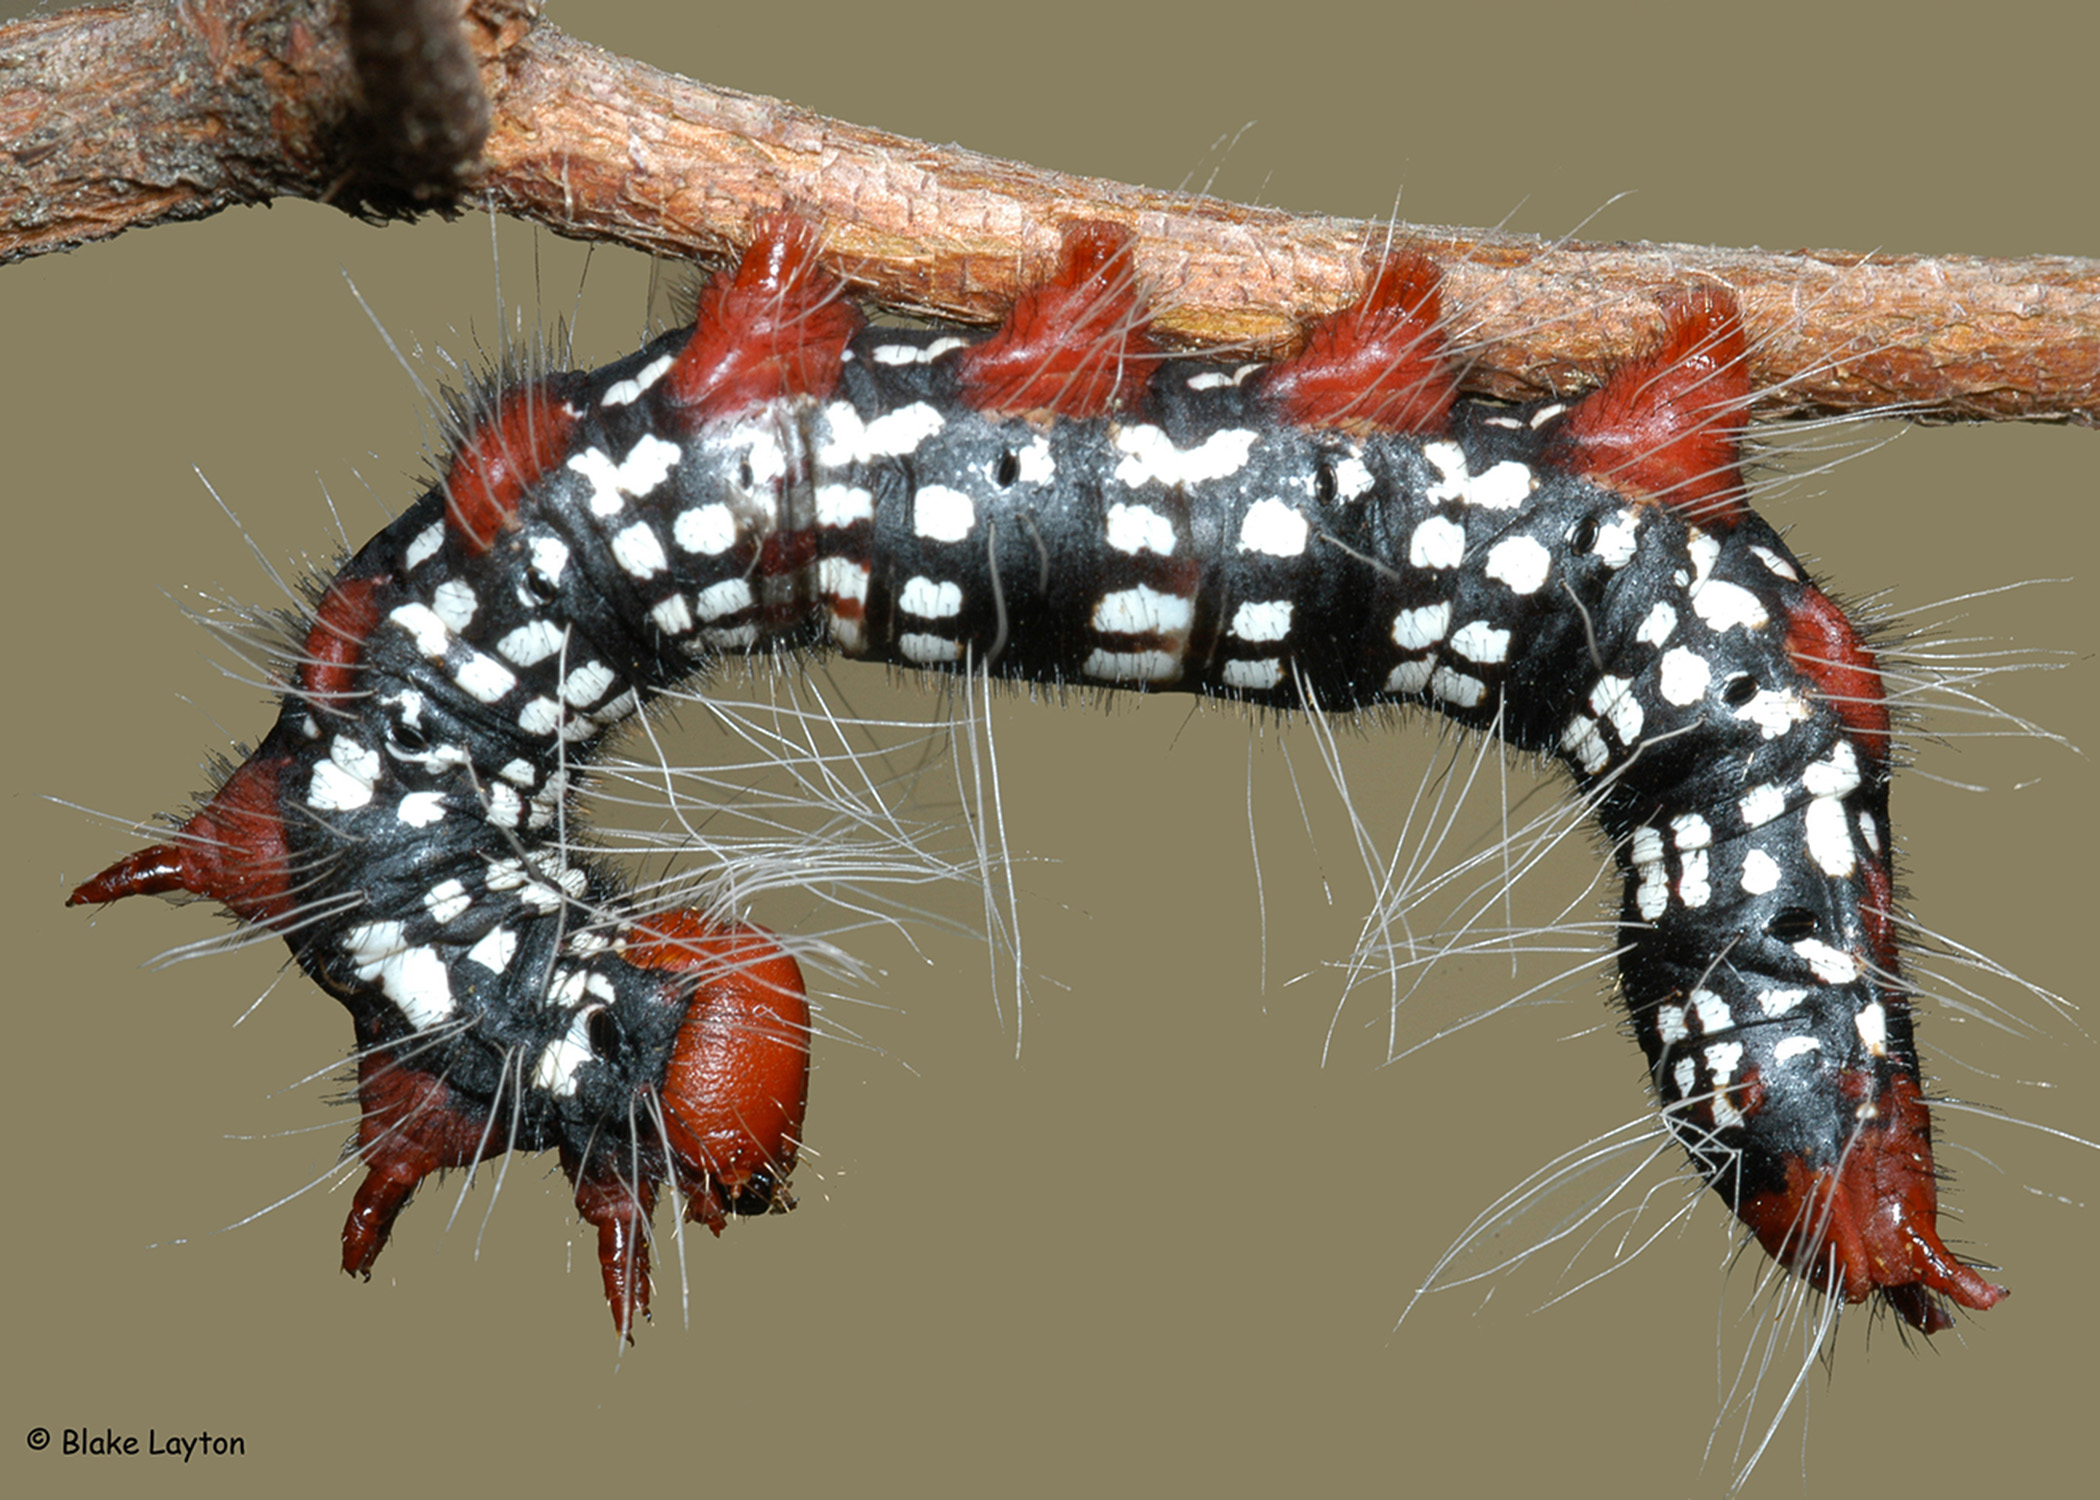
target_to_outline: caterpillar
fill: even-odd
[[[1011,711],[1005,783],[1021,838],[1062,857],[1026,879],[1051,894],[1034,914],[1030,955],[1075,985],[1032,1012],[1025,1068],[983,1004],[981,971],[943,953],[941,971],[894,975],[881,993],[905,1011],[866,1023],[915,1070],[850,1052],[820,1062],[799,1218],[730,1237],[695,1260],[706,1336],[647,1340],[613,1387],[591,1341],[606,1317],[576,1288],[556,1285],[568,1186],[514,1168],[484,1235],[473,1199],[447,1232],[449,1193],[421,1203],[381,1273],[401,1279],[382,1302],[345,1284],[331,1296],[313,1256],[347,1203],[309,1200],[202,1249],[140,1253],[139,1241],[212,1225],[265,1203],[310,1167],[313,1141],[216,1141],[217,1133],[306,1121],[311,1102],[257,1098],[341,1050],[334,1008],[279,988],[244,1030],[215,1033],[268,980],[267,950],[146,979],[124,972],[145,951],[196,935],[198,913],[124,911],[89,944],[70,922],[46,927],[52,890],[25,891],[22,942],[65,963],[26,1023],[67,1064],[23,1081],[17,1127],[76,1118],[84,1047],[129,1104],[96,1110],[88,1160],[130,1164],[122,1196],[83,1195],[68,1254],[99,1290],[99,1315],[69,1317],[38,1363],[94,1356],[97,1390],[111,1369],[186,1369],[207,1344],[259,1371],[276,1360],[284,1319],[248,1320],[246,1282],[330,1356],[299,1392],[333,1414],[350,1409],[407,1354],[435,1339],[499,1366],[513,1358],[562,1365],[575,1386],[569,1411],[647,1466],[645,1436],[687,1416],[696,1391],[736,1409],[712,1362],[725,1340],[760,1360],[791,1360],[805,1429],[877,1469],[942,1412],[935,1473],[1006,1474],[995,1449],[1066,1422],[1141,1475],[1169,1452],[1223,1483],[1274,1475],[1286,1452],[1292,1473],[1414,1473],[1497,1483],[1548,1450],[1593,1472],[1667,1471],[1712,1421],[1713,1287],[1725,1212],[1694,1220],[1696,1230],[1536,1319],[1507,1289],[1484,1319],[1431,1303],[1388,1342],[1383,1329],[1457,1218],[1531,1163],[1595,1128],[1582,1101],[1632,1113],[1635,1050],[1610,1035],[1592,985],[1574,985],[1569,1005],[1477,1029],[1382,1074],[1316,1068],[1325,1003],[1255,977],[1251,930],[1195,947],[1182,924],[1209,910],[1249,916],[1242,734],[1231,714],[1193,722],[1172,699],[1100,717]],[[242,570],[239,548],[181,468],[196,462],[274,556],[312,543],[324,506],[305,474],[322,468],[354,541],[372,501],[340,481],[346,434],[383,456],[364,469],[389,510],[411,402],[328,267],[347,265],[394,331],[423,333],[485,296],[486,228],[371,236],[294,207],[11,272],[66,277],[50,401],[17,407],[23,432],[67,431],[105,359],[125,349],[134,391],[126,442],[96,451],[100,493],[132,496],[120,539],[97,521],[67,533],[67,563],[25,581],[26,621],[73,620],[91,576],[97,614],[66,675],[31,695],[69,704],[64,738],[19,737],[17,782],[135,814],[179,797],[196,743],[253,734],[252,689],[216,682],[157,592]],[[1450,98],[1440,73],[1374,88],[1368,69],[1385,47],[1327,49],[1308,136],[1282,101],[1284,79],[1232,72],[1229,49],[1197,38],[1198,93],[1146,63],[1157,51],[1125,18],[1038,40],[1052,73],[1100,79],[1186,129],[1119,130],[1118,148],[1073,133],[1123,124],[1119,111],[1029,124],[1027,90],[997,89],[1001,114],[972,116],[972,81],[997,75],[966,46],[861,35],[853,68],[743,45],[734,14],[690,66],[932,134],[1118,175],[1173,181],[1215,131],[1248,113],[1262,121],[1227,163],[1243,194],[1374,213],[1404,177],[1411,202],[1491,219],[1540,188],[1528,222],[1562,228],[1627,184],[1641,186],[1611,233],[2013,250],[2075,240],[2048,212],[2061,183],[2005,202],[1960,137],[1926,159],[1875,153],[1872,195],[1819,187],[1838,159],[1816,150],[1749,154],[1710,174],[1651,121],[1691,74],[1655,65],[1646,88],[1584,93],[1585,142],[1541,173],[1535,118],[1505,141],[1505,126]],[[1872,1472],[1924,1494],[2000,1463],[2008,1450],[2047,1463],[2076,1424],[2049,1360],[2075,1345],[2078,1191],[2044,1143],[1973,1118],[1944,1117],[1978,1243],[2017,1254],[2020,1294],[1984,1346],[1916,1362],[1891,1345],[1817,1386],[1814,1476],[1831,1483],[1868,1462],[1861,1432],[1896,1432],[1921,1409],[1959,1411],[2003,1435],[1932,1447],[1873,1443]],[[1824,495],[1768,512],[1855,589],[1900,580],[1907,600],[2077,569],[1950,511],[1959,497],[2001,496],[2009,516],[2073,491],[2077,434],[1980,430],[1915,435],[1845,469]],[[2044,978],[2069,971],[2019,852],[2087,822],[2059,784],[1971,799],[1906,778],[1897,813],[1925,914]],[[2016,1082],[1946,1071],[1954,1060],[2064,1075],[2067,1049],[1984,1052],[1980,1029],[1934,1018],[1924,1037],[1947,1088],[2059,1115]],[[1729,95],[1761,70],[1816,66],[1779,21],[1701,47],[1700,94]],[[2004,639],[2077,640],[2047,590],[1977,608],[1976,629]],[[1289,1166],[1231,1122],[1250,1080],[1316,1139]],[[1927,769],[1989,782],[2056,772],[2021,744],[1950,757],[1928,747]],[[1289,788],[1258,789],[1267,902],[1273,914],[1289,887]],[[1133,933],[1129,912],[1153,909],[1127,877],[1157,838],[1187,861],[1188,883],[1154,895],[1167,926]],[[288,1447],[311,1454],[328,1426],[275,1399],[274,1381],[228,1376],[244,1410],[268,1408]],[[77,868],[122,851],[82,846],[77,819],[47,819],[57,831],[21,868]],[[601,254],[591,268],[584,337],[637,301]],[[1115,1178],[1119,1203],[1042,1213],[1067,1168]],[[458,1394],[459,1412],[524,1437],[513,1384]],[[568,300],[564,245],[506,249],[503,282],[545,256],[547,302]],[[1087,806],[1036,815],[1063,763],[1104,786]],[[1523,25],[1493,62],[1509,88],[1550,98],[1554,82],[1527,72]],[[1111,1098],[1149,1152],[1116,1156],[1086,1122]],[[1554,75],[1603,78],[1626,62],[1556,42]],[[1536,1445],[1469,1435],[1507,1393]],[[1244,1174],[1289,1185],[1275,1211],[1227,1212]],[[937,67],[943,82],[923,95],[851,91],[907,68]],[[1419,147],[1435,119],[1466,118],[1469,148],[1450,159]],[[1412,777],[1420,737],[1377,735],[1373,746]],[[46,489],[73,492],[79,449],[53,448]],[[1309,181],[1324,141],[1379,143]],[[405,254],[432,295],[392,289],[383,266]],[[1844,96],[1873,115],[1875,79],[1863,57]],[[1444,23],[1409,19],[1409,49],[1437,51]],[[2076,705],[2031,708],[2076,735]],[[719,1456],[728,1473],[759,1468],[754,1449]],[[1645,1433],[1626,1431],[1628,1399],[1640,1399]]]
[[[1571,766],[1627,877],[1619,960],[1627,1007],[1668,1123],[1709,1182],[1777,1260],[1850,1302],[1877,1295],[1922,1333],[2004,1295],[1940,1242],[1931,1132],[1894,940],[1889,717],[1874,655],[1745,501],[1735,438],[1749,399],[1743,331],[1724,292],[1699,290],[1666,310],[1663,343],[1587,398],[1516,407],[1460,402],[1443,362],[1436,270],[1407,253],[1377,264],[1362,300],[1309,329],[1301,352],[1274,366],[1167,360],[1152,341],[1124,230],[1100,221],[1071,225],[1053,273],[985,340],[864,329],[800,221],[778,219],[700,296],[695,323],[596,373],[552,375],[502,392],[469,422],[441,481],[337,571],[319,600],[275,729],[171,839],[125,857],[74,890],[69,905],[186,891],[284,934],[300,964],[355,1020],[364,1178],[343,1231],[343,1269],[368,1275],[415,1186],[436,1170],[553,1146],[598,1239],[605,1294],[623,1336],[649,1307],[648,1220],[665,1181],[709,1228],[782,1202],[806,1107],[808,1012],[796,966],[763,932],[696,912],[645,913],[561,837],[575,777],[615,725],[720,654],[809,650],[1060,685],[1194,691],[1299,711],[1413,700]]]

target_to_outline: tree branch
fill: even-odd
[[[995,320],[1036,275],[1071,218],[1112,218],[1135,229],[1140,269],[1166,292],[1159,328],[1182,343],[1274,352],[1304,319],[1355,295],[1364,259],[1392,241],[1413,244],[1440,262],[1472,356],[1466,387],[1508,397],[1577,390],[1653,340],[1658,292],[1702,278],[1734,287],[1757,348],[1754,372],[1770,415],[1898,409],[1921,420],[2018,419],[2100,424],[2100,262],[2062,257],[1865,256],[1828,250],[1778,254],[1665,244],[1558,244],[1488,232],[1308,217],[1054,173],[829,120],[780,101],[708,87],[589,46],[539,21],[535,0],[169,0],[64,12],[0,28],[0,261],[65,249],[136,227],[286,195],[321,200],[373,217],[483,202],[570,235],[681,257],[727,254],[764,214],[784,207],[824,224],[829,257],[858,288],[885,306],[972,322]],[[490,121],[478,166],[468,168],[481,101],[467,83],[477,73]],[[465,55],[442,24],[445,10],[465,12]]]

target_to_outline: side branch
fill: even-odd
[[[538,21],[533,0],[456,0],[490,120],[478,164],[458,169],[479,118],[464,61],[428,31],[359,39],[368,81],[361,86],[347,31],[375,24],[430,28],[443,20],[432,3],[339,6],[326,0],[168,0],[126,8],[85,8],[0,28],[0,261],[64,249],[139,226],[287,195],[327,201],[368,216],[413,213],[432,204],[484,202],[566,234],[681,257],[721,255],[749,240],[755,219],[783,207],[824,224],[828,255],[859,291],[892,308],[973,322],[995,321],[1054,251],[1064,221],[1103,217],[1132,226],[1140,270],[1168,293],[1158,329],[1180,342],[1275,353],[1303,320],[1355,295],[1366,257],[1395,242],[1418,247],[1442,264],[1473,355],[1466,388],[1511,397],[1578,390],[1654,339],[1660,291],[1704,278],[1734,287],[1757,349],[1754,371],[1771,415],[1899,409],[1914,418],[2100,421],[2100,262],[2064,257],[1867,256],[1826,250],[1780,255],[1669,244],[1558,244],[1489,232],[1308,217],[1055,173],[829,120],[780,101],[709,87],[594,48]],[[428,55],[427,83],[371,58]],[[438,142],[427,162],[398,144]]]

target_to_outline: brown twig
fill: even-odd
[[[1467,387],[1512,397],[1578,388],[1653,340],[1658,292],[1700,278],[1733,286],[1758,349],[1755,373],[1772,413],[1900,409],[1917,418],[2100,421],[2100,262],[2070,258],[1872,257],[1822,250],[1779,255],[1678,245],[1556,244],[1486,232],[1307,217],[1053,173],[829,120],[779,101],[704,86],[592,47],[539,22],[534,0],[453,0],[486,97],[491,125],[468,197],[572,235],[678,256],[719,255],[747,239],[754,219],[784,206],[824,224],[829,254],[865,294],[888,306],[980,323],[1000,316],[1075,218],[1113,218],[1134,228],[1141,271],[1171,293],[1159,327],[1181,342],[1269,351],[1287,344],[1303,319],[1353,295],[1365,256],[1398,238],[1437,258],[1476,352]],[[133,227],[284,195],[320,199],[366,214],[397,214],[440,204],[470,146],[474,100],[458,58],[416,74],[369,60],[361,93],[342,6],[325,0],[177,0],[122,9],[86,8],[0,28],[0,261],[65,249]],[[351,6],[396,17],[361,29],[397,57],[445,54],[430,0]]]

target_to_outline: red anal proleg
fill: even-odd
[[[374,1051],[359,1059],[359,1100],[361,1111],[356,1154],[368,1167],[342,1230],[342,1269],[369,1279],[371,1268],[388,1241],[395,1221],[424,1177],[443,1168],[468,1166],[509,1149],[509,1143],[478,1107],[463,1106],[443,1080],[399,1062],[390,1052]]]
[[[1934,1293],[1972,1310],[1988,1309],[2008,1293],[1954,1257],[1937,1232],[1938,1203],[1928,1110],[1915,1080],[1898,1072],[1878,1094],[1871,1075],[1859,1070],[1843,1075],[1844,1092],[1855,1101],[1859,1125],[1842,1160],[1834,1167],[1813,1168],[1798,1158],[1787,1161],[1786,1188],[1742,1203],[1737,1211],[1770,1255],[1821,1289],[1857,1304],[1878,1293],[1912,1327],[1930,1335],[1953,1325]]]
[[[110,902],[134,895],[187,892],[217,900],[240,918],[266,923],[287,916],[294,907],[289,851],[279,810],[278,782],[284,758],[250,758],[232,773],[210,802],[185,823],[175,839],[127,855],[73,890],[66,905]]]
[[[1411,251],[1389,256],[1378,268],[1366,293],[1356,302],[1309,325],[1301,351],[1258,375],[1263,395],[1282,420],[1306,428],[1431,436],[1444,433],[1458,389],[1444,361],[1446,342],[1441,329],[1440,273],[1427,258]]]
[[[1059,416],[1081,419],[1104,416],[1137,400],[1161,354],[1149,331],[1151,318],[1136,271],[1130,231],[1117,223],[1088,220],[1066,226],[1054,271],[1043,283],[1019,296],[1004,323],[987,339],[951,356],[965,400],[978,411],[1004,416]]]
[[[1740,468],[1740,435],[1747,424],[1750,390],[1746,340],[1734,298],[1724,290],[1703,288],[1663,301],[1664,337],[1652,352],[1616,369],[1604,384],[1571,407],[1555,431],[1549,453],[1555,464],[1627,495],[1663,502],[1695,523],[1726,529],[1747,513]]]
[[[543,389],[528,385],[511,391],[457,445],[443,482],[449,525],[471,556],[482,555],[512,520],[526,493],[565,458],[578,414],[564,401]]]
[[[694,331],[661,385],[666,399],[691,425],[737,412],[762,402],[798,396],[826,397],[836,388],[846,347],[865,323],[859,310],[844,298],[842,285],[818,262],[816,231],[803,220],[778,214],[760,222],[754,240],[735,269],[716,275],[701,291],[696,306]]]

